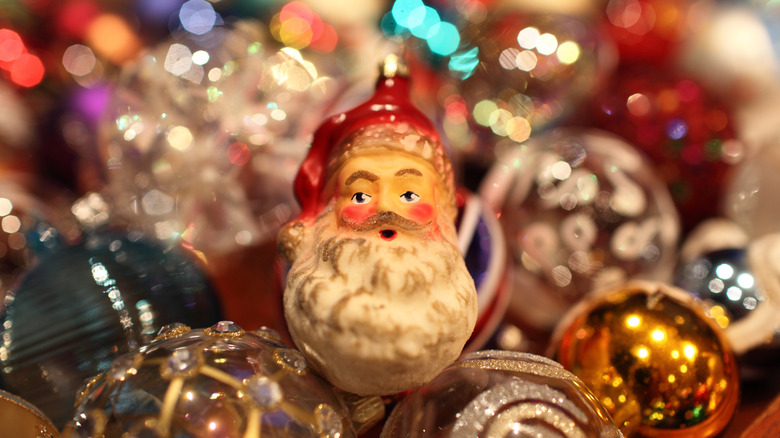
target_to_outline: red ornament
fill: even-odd
[[[611,0],[605,5],[603,25],[604,30],[616,43],[621,60],[640,61],[647,61],[662,64],[674,58],[684,40],[690,32],[687,23],[692,3],[687,0]]]
[[[662,179],[667,183],[683,221],[683,226],[686,231],[705,219],[718,213],[727,173],[741,153],[740,143],[736,140],[730,109],[695,81],[668,70],[658,70],[645,66],[625,66],[617,71],[608,90],[594,100],[593,125],[623,137],[644,151],[655,165]]]

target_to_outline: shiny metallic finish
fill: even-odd
[[[734,355],[722,332],[696,305],[691,297],[679,289],[659,283],[633,282],[595,295],[572,310],[556,332],[553,343],[554,357],[585,382],[604,404],[625,435],[680,437],[685,436],[709,437],[718,434],[732,418],[739,398],[739,378]]]

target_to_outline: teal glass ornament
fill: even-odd
[[[77,390],[84,380],[107,370],[113,359],[152,340],[162,326],[178,321],[197,326],[208,325],[222,318],[216,295],[204,273],[179,247],[165,245],[140,233],[100,230],[86,233],[81,241],[73,245],[55,244],[41,247],[37,262],[21,275],[6,297],[0,318],[2,325],[0,329],[0,380],[2,388],[27,400],[40,408],[58,426],[64,424],[71,412]]]

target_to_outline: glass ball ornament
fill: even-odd
[[[112,84],[113,91],[100,132],[101,153],[112,210],[136,228],[162,239],[179,239],[208,256],[226,254],[235,249],[274,240],[280,226],[292,217],[297,207],[292,194],[292,181],[314,130],[325,116],[343,86],[337,54],[324,55],[284,46],[273,39],[267,27],[258,21],[246,19],[214,27],[202,35],[183,32],[153,47],[136,62],[124,67]]]
[[[0,299],[2,299],[17,279],[34,261],[37,251],[57,244],[59,239],[73,236],[80,231],[77,224],[68,211],[68,204],[72,201],[67,193],[34,173],[4,170],[0,163]]]
[[[684,230],[688,232],[704,220],[718,215],[731,170],[744,156],[744,146],[737,136],[731,108],[701,83],[672,69],[658,69],[639,64],[625,66],[617,70],[610,81],[611,86],[593,98],[589,116],[591,125],[623,137],[645,153],[662,180],[668,187],[676,207],[680,213]]]
[[[743,379],[760,377],[775,366],[780,355],[780,323],[776,316],[780,310],[780,233],[773,233],[750,241],[742,245],[722,247],[705,251],[678,266],[675,278],[675,284],[693,295],[704,303],[707,315],[724,331],[741,363],[740,369]],[[706,233],[694,237],[712,240],[713,236]],[[692,237],[686,240],[686,246]]]
[[[557,327],[552,339],[550,355],[582,380],[604,404],[614,421],[626,436],[689,437],[712,437],[721,432],[730,421],[738,404],[740,383],[735,356],[722,330],[707,316],[690,294],[666,283],[633,281],[589,296],[570,311]]]
[[[552,13],[526,12],[522,8],[508,5],[495,6],[488,10],[479,2],[432,3],[433,7],[425,6],[425,18],[420,25],[417,15],[421,8],[404,10],[402,6],[413,2],[396,1],[383,23],[384,32],[396,38],[406,38],[412,74],[418,76],[416,96],[423,96],[438,118],[443,130],[456,152],[477,159],[481,157],[494,158],[494,143],[504,140],[522,142],[534,133],[560,122],[591,97],[602,85],[616,63],[611,42],[600,34],[593,22],[582,16]],[[439,40],[448,42],[451,46],[444,49]]]
[[[139,233],[100,230],[86,233],[81,242],[53,247],[41,252],[35,264],[23,272],[7,296],[1,313],[0,378],[2,388],[35,404],[60,427],[71,413],[75,391],[85,379],[108,369],[113,359],[150,341],[162,326],[177,321],[205,325],[221,318],[220,308],[215,294],[203,272],[181,249],[164,245]]]
[[[466,354],[429,383],[408,393],[393,410],[382,430],[380,438],[444,436],[453,437],[544,436],[575,437],[581,436],[622,438],[621,433],[612,422],[605,408],[581,380],[552,360],[529,353],[491,350]]]
[[[302,354],[282,345],[274,331],[263,329],[248,332],[230,321],[221,321],[208,328],[193,330],[182,324],[165,325],[153,342],[117,358],[106,372],[89,381],[78,397],[73,417],[63,430],[64,436],[70,438],[100,436],[111,437],[181,437],[258,438],[264,436],[307,437],[354,437],[355,433],[346,405],[329,384],[312,372]]]
[[[601,131],[573,129],[557,129],[535,137],[501,155],[481,184],[480,194],[497,212],[507,240],[511,267],[509,316],[539,330],[551,330],[569,308],[592,290],[636,278],[670,280],[675,263],[676,246],[679,238],[679,220],[668,190],[656,176],[644,157],[622,139]]]

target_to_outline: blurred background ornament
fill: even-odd
[[[439,436],[458,437],[496,437],[501,436],[622,437],[604,407],[582,381],[552,360],[532,354],[493,350],[470,353],[445,370],[436,378],[422,387],[411,391],[398,403],[387,420],[381,434],[381,438]]]
[[[722,330],[706,315],[691,295],[678,288],[661,283],[635,281],[591,295],[569,311],[557,328],[550,345],[550,355],[580,378],[604,404],[615,422],[626,436],[680,437],[685,436],[710,437],[718,435],[730,421],[736,409],[740,392],[740,385],[736,359]]]
[[[740,370],[743,380],[761,378],[777,365],[780,355],[780,321],[776,318],[780,311],[780,232],[763,236],[740,244],[724,242],[719,246],[704,250],[695,255],[692,251],[687,261],[681,261],[674,280],[677,286],[689,292],[704,303],[707,315],[724,331],[740,362]],[[716,240],[722,231],[713,229],[688,238],[684,246],[698,246],[699,241]]]
[[[67,238],[79,232],[78,226],[68,212],[66,207],[71,200],[68,193],[55,187],[52,183],[36,177],[34,173],[26,172],[4,171],[0,170],[0,299],[2,299],[22,272],[33,264],[38,250],[44,247],[55,244],[57,239]]]
[[[415,80],[416,95],[426,97],[422,107],[435,114],[456,155],[464,155],[463,159],[484,165],[494,159],[496,143],[510,143],[526,141],[531,134],[560,122],[599,90],[615,62],[614,54],[610,41],[602,37],[589,17],[527,10],[513,2],[503,2],[490,9],[480,2],[432,2],[428,7],[420,0],[396,0],[382,21],[383,31],[389,36],[406,40],[410,62]]]
[[[686,41],[691,35],[693,26],[700,14],[699,10],[709,2],[694,2],[687,0],[610,0],[605,3],[603,11],[604,17],[600,23],[603,30],[616,45],[621,62],[651,64],[668,66],[676,60]]]
[[[777,170],[780,165],[780,132],[771,142],[762,145],[750,154],[740,163],[734,167],[733,172],[725,189],[725,195],[721,207],[723,215],[742,227],[750,238],[756,238],[768,234],[780,232],[780,177]]]
[[[108,370],[90,381],[79,395],[74,415],[63,431],[64,436],[73,438],[99,435],[109,437],[233,437],[256,438],[263,436],[310,437],[354,437],[356,433],[350,414],[375,422],[384,415],[384,406],[379,399],[364,399],[375,403],[348,403],[326,382],[311,371],[304,357],[296,350],[285,347],[274,332],[264,329],[248,332],[230,321],[221,321],[209,328],[193,330],[182,324],[172,324],[164,327],[153,342],[117,358]],[[357,410],[349,412],[348,404]]]
[[[114,358],[151,340],[162,325],[177,321],[205,325],[220,319],[219,303],[206,277],[197,264],[183,250],[146,237],[140,233],[99,230],[85,233],[82,242],[67,244],[51,239],[41,246],[37,262],[23,273],[8,294],[2,313],[2,344],[0,348],[1,380],[3,388],[35,404],[60,427],[71,412],[75,391],[85,378],[107,370]]]
[[[551,330],[568,308],[594,289],[636,278],[670,280],[675,262],[675,252],[679,234],[678,218],[667,189],[653,174],[652,168],[632,146],[615,136],[595,130],[557,129],[535,137],[500,157],[482,183],[480,194],[496,211],[507,239],[512,267],[511,298],[508,315],[537,329]]]
[[[719,213],[730,169],[743,157],[744,146],[736,135],[731,108],[700,83],[672,69],[660,69],[641,64],[628,64],[617,70],[612,78],[610,87],[594,98],[586,118],[591,125],[619,135],[643,151],[649,159],[651,165],[667,185],[681,217],[684,232],[688,232],[702,221]]]
[[[279,226],[291,217],[296,209],[290,185],[314,128],[325,117],[343,85],[335,51],[337,35],[322,36],[328,55],[302,49],[312,42],[312,28],[300,35],[291,33],[286,20],[306,23],[300,15],[312,10],[285,8],[270,29],[258,21],[244,20],[223,24],[208,2],[189,1],[202,10],[183,20],[174,37],[152,48],[136,62],[125,67],[113,85],[112,97],[102,129],[101,146],[110,199],[115,211],[133,225],[161,239],[177,239],[211,257],[274,239]],[[287,44],[278,44],[272,37],[272,32]],[[202,23],[195,19],[200,16],[212,18]]]
[[[477,321],[471,337],[464,347],[464,351],[474,351],[483,349],[498,328],[505,314],[509,300],[509,294],[506,284],[507,267],[506,248],[502,229],[491,207],[477,195],[462,188],[457,196],[458,218],[456,222],[459,246],[468,270],[474,280],[478,299],[478,312]]]
[[[25,400],[18,397],[10,393],[0,390],[0,434],[5,437],[26,438],[59,438],[60,434],[58,430],[44,413],[43,413],[36,407]]]

